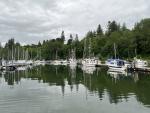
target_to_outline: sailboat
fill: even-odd
[[[69,65],[75,65],[76,66],[77,65],[77,61],[75,55],[75,49],[71,49],[71,52],[69,60],[68,59]]]
[[[61,65],[62,61],[61,63],[61,60],[57,60],[57,50],[56,52],[56,58],[53,62],[53,65]]]
[[[115,42],[114,44],[114,49],[115,55],[115,59],[112,59],[108,64],[109,69],[120,70],[125,71],[126,69],[126,65],[125,67],[124,63],[125,65],[124,60],[116,59],[116,51]]]
[[[76,52],[75,48],[73,44],[73,40],[72,38],[71,47],[71,51],[68,53],[70,53],[69,56],[69,60],[68,58],[69,65],[73,65],[76,66],[77,64],[76,56]]]
[[[148,67],[148,62],[146,60],[138,59],[137,57],[136,48],[135,51],[136,57],[134,57],[134,61],[133,64],[134,62],[134,67],[137,68],[143,68]]]
[[[89,49],[88,54],[89,54],[87,58],[85,58],[86,54],[86,39],[85,37],[84,51],[83,56],[82,65],[85,66],[93,67],[94,65],[94,67],[99,64],[101,64],[101,62],[98,58],[94,57],[90,57],[91,51],[91,37],[90,40],[89,47],[88,51]]]

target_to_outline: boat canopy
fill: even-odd
[[[124,60],[120,59],[107,59],[107,62],[110,62],[115,60],[119,62],[124,62]]]
[[[10,61],[8,60],[3,60],[3,62],[8,63]]]

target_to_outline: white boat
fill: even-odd
[[[62,60],[61,60],[56,57],[58,57],[57,54],[57,50],[56,52],[56,56],[55,61],[54,59],[51,63],[54,65],[61,65],[62,64]]]
[[[72,49],[71,52],[70,57],[68,61],[69,65],[75,65],[76,67],[77,63],[75,52],[75,49]]]
[[[27,62],[27,65],[33,65],[34,64],[33,60],[27,60],[26,64]]]
[[[83,61],[82,59],[81,63],[83,66],[87,66],[94,67],[92,66],[96,67],[94,66],[101,64],[101,62],[98,58],[92,57],[91,56],[91,37],[89,40],[88,48],[86,46],[86,37],[85,39],[84,46],[83,57]],[[87,52],[88,49],[88,53]],[[93,54],[93,56],[94,56],[94,55]]]
[[[71,59],[71,58],[68,60],[70,66],[71,65],[75,65],[76,67],[77,63],[77,60],[75,59]]]
[[[62,65],[68,65],[69,64],[68,60],[61,60]]]
[[[107,59],[105,62],[105,64],[108,66],[113,65],[115,64],[113,64],[115,60],[116,60],[117,63],[118,61],[118,66],[120,62],[120,66],[121,64],[123,68],[124,67],[127,69],[131,69],[132,67],[132,62],[127,60],[118,59]]]
[[[121,70],[125,71],[126,69],[125,63],[124,60],[118,59],[116,59],[116,53],[115,42],[114,45],[114,49],[115,55],[115,59],[110,60],[109,64],[108,62],[107,64],[109,68],[110,69]]]
[[[96,67],[94,66],[101,64],[101,61],[98,59],[94,57],[92,58],[87,58],[82,60],[82,65],[85,66],[91,66],[89,67],[93,66]]]
[[[144,68],[148,66],[148,62],[144,60],[140,59],[137,59],[135,56],[134,61],[134,67],[137,68]]]
[[[62,63],[62,61],[60,60],[56,60],[52,61],[52,64],[55,65],[61,65]]]
[[[36,65],[46,65],[46,61],[44,60],[37,60],[33,63]]]
[[[108,65],[109,69],[120,70],[125,71],[126,70],[126,66],[124,65],[124,61],[123,60],[119,60],[115,59],[111,61],[110,62]]]
[[[18,60],[15,62],[13,62],[13,65],[18,66],[26,66],[27,65],[27,61],[25,60]]]

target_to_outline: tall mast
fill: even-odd
[[[12,61],[13,59],[13,45],[12,47]]]
[[[40,61],[41,59],[41,48],[40,50]]]
[[[31,51],[31,61],[32,59],[32,49]]]
[[[135,48],[135,56],[137,59],[137,52]]]
[[[56,52],[56,61],[57,59],[57,50]]]
[[[91,38],[89,38],[89,57],[90,59],[91,47]]]
[[[19,45],[18,47],[18,61],[19,59]]]
[[[85,58],[86,54],[86,38],[85,36],[84,45],[83,56],[83,60]]]
[[[115,58],[116,60],[116,49],[115,44],[114,42],[114,46]]]

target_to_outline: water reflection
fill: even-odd
[[[69,74],[68,83],[70,86],[70,90],[72,91],[74,87],[74,86],[76,83],[76,66],[74,65],[69,65]],[[77,89],[76,90],[78,91],[78,87],[76,87]]]
[[[133,73],[125,71],[120,70],[116,70],[108,69],[107,74],[111,76],[112,78],[112,82],[113,80],[116,84],[117,80],[126,80],[127,78],[130,79],[128,78],[133,79],[131,77]]]
[[[92,67],[82,66],[82,69],[84,74],[88,74],[92,75],[96,69],[96,67]]]
[[[131,72],[123,71],[119,70],[121,71],[117,70],[118,71],[114,70],[108,69],[107,74],[111,76],[112,78],[112,82],[113,80],[116,84],[117,80],[134,80],[135,83],[137,83],[139,79],[138,72]]]
[[[4,82],[12,88],[14,88],[17,83],[18,86],[20,82],[21,83],[22,79],[31,80],[33,81],[36,80],[40,83],[46,83],[50,86],[49,87],[53,86],[57,86],[61,88],[61,91],[64,97],[65,94],[68,90],[72,92],[74,90],[78,92],[81,87],[85,91],[86,99],[88,99],[88,97],[94,96],[98,96],[100,101],[101,101],[105,100],[107,95],[110,103],[113,103],[118,104],[124,102],[128,102],[131,98],[135,97],[137,101],[148,107],[150,106],[150,81],[150,74],[140,73],[135,72],[131,73],[128,73],[123,71],[117,72],[113,70],[102,69],[94,67],[83,67],[79,68],[76,66],[63,66],[48,65],[44,66],[28,67],[23,67],[19,68],[15,71],[9,72],[1,72],[0,75],[0,83]]]
[[[135,83],[137,83],[139,81],[139,77],[137,72],[133,72],[132,75],[131,75]]]

